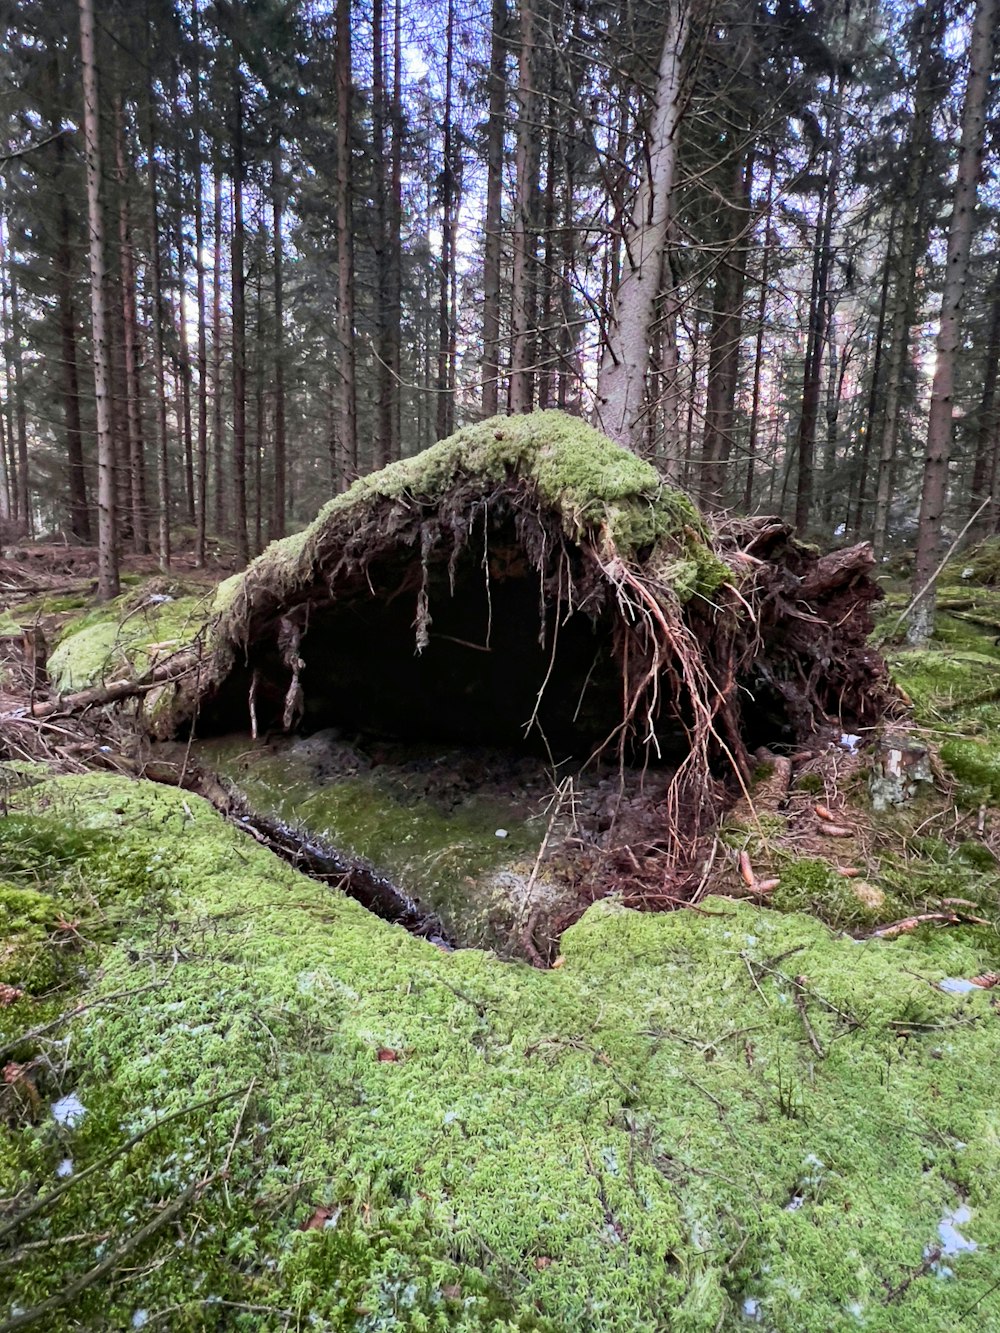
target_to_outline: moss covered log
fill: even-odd
[[[992,995],[968,982],[1000,965],[995,934],[974,928],[861,945],[812,920],[712,898],[699,911],[647,917],[600,904],[563,938],[563,965],[545,974],[472,950],[449,954],[374,920],[355,904],[301,876],[235,831],[196,797],[118,778],[88,775],[15,789],[0,834],[1,909],[17,915],[29,947],[3,975],[24,994],[0,1009],[8,1127],[0,1142],[2,1325],[75,1288],[77,1295],[33,1322],[44,1329],[95,1328],[711,1330],[759,1326],[780,1333],[819,1333],[857,1327],[894,1333],[951,1333],[1000,1278],[1000,1127],[995,1082],[1000,1036]],[[63,983],[57,990],[36,952],[45,931]],[[102,1276],[78,1287],[107,1258]]]

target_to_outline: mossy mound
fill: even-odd
[[[193,796],[102,775],[45,782],[16,794],[0,874],[51,893],[109,905],[116,936],[88,958],[79,996],[88,1006],[51,1033],[63,1054],[33,1072],[43,1101],[75,1096],[83,1111],[24,1117],[0,1147],[0,1193],[18,1200],[3,1225],[19,1263],[4,1270],[6,1313],[38,1306],[110,1257],[108,1270],[43,1319],[48,1330],[88,1327],[419,1329],[737,1330],[751,1320],[778,1333],[819,1333],[858,1326],[887,1333],[950,1333],[1000,1277],[1000,1121],[995,1086],[1000,1030],[989,992],[945,993],[936,983],[995,969],[1000,947],[976,931],[856,945],[814,920],[712,899],[699,911],[647,917],[600,904],[564,937],[562,967],[542,973],[471,950],[449,954],[373,919],[358,906],[279,863]],[[23,1065],[51,1048],[19,1038],[34,1022],[21,1004],[0,1011],[0,1041]],[[34,1198],[44,1206],[16,1224]]]
[[[162,580],[152,580],[140,589],[132,590],[68,623],[48,661],[48,670],[54,687],[63,694],[116,680],[141,677],[154,663],[188,648],[205,629],[212,613],[216,590],[190,589],[182,583],[170,582],[168,592]]]

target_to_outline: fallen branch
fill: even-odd
[[[969,924],[989,926],[990,922],[983,918],[963,913],[932,912],[912,916],[880,927],[871,932],[869,938],[892,938],[915,929],[922,924],[955,925]]]
[[[165,684],[177,682],[197,667],[200,656],[198,650],[185,650],[156,665],[141,677],[129,680],[121,680],[33,704],[30,709],[30,715],[36,718],[45,718],[58,713],[82,711],[92,706],[97,706],[144,694]]]

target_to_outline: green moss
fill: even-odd
[[[902,913],[898,898],[865,881],[843,876],[827,860],[802,858],[779,864],[780,883],[773,893],[771,901],[774,908],[788,912],[810,912],[836,929],[847,929],[873,925],[899,918]]]
[[[961,931],[860,946],[811,919],[710,899],[702,912],[644,917],[603,903],[563,937],[564,966],[544,974],[470,950],[448,954],[374,920],[353,903],[285,867],[188,794],[93,775],[37,786],[19,796],[18,817],[36,821],[37,874],[91,883],[97,896],[145,863],[161,902],[124,920],[85,993],[90,1007],[73,1018],[60,1091],[75,1090],[87,1112],[75,1130],[29,1126],[9,1135],[0,1154],[0,1193],[51,1189],[58,1160],[71,1155],[78,1181],[13,1239],[31,1245],[5,1274],[5,1303],[27,1307],[53,1294],[153,1218],[192,1181],[208,1180],[176,1231],[165,1229],[46,1327],[130,1327],[138,1310],[182,1330],[222,1321],[233,1328],[651,1330],[739,1329],[748,1298],[774,1333],[822,1333],[857,1322],[880,1333],[949,1333],[995,1280],[1000,1231],[1000,1129],[994,1083],[1000,1036],[988,993],[945,995],[933,983],[997,966],[997,940]],[[952,1277],[921,1268],[940,1222],[964,1198],[973,1214],[963,1233],[980,1246],[947,1261]],[[94,841],[57,872],[59,832]],[[84,1179],[83,1170],[149,1127],[153,1131]],[[244,1315],[218,1300],[262,1307]]]
[[[150,603],[144,602],[144,591],[130,593],[91,612],[67,626],[49,660],[49,675],[59,692],[69,692],[116,679],[144,674],[152,662],[187,647],[204,628],[210,616],[213,595],[184,595]]]
[[[941,746],[940,757],[942,762],[964,788],[964,799],[970,803],[1000,803],[1000,743],[989,741],[950,739]]]

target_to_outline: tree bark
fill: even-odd
[[[10,428],[15,517],[21,521],[27,534],[32,536],[34,527],[30,498],[29,464],[27,436],[27,422],[23,378],[22,333],[20,313],[20,298],[13,251],[8,225],[6,254],[0,237],[0,269],[6,257],[10,316],[7,364],[7,386],[10,411]]]
[[[129,492],[133,549],[140,554],[149,550],[148,523],[139,362],[139,344],[135,264],[127,190],[128,174],[125,146],[124,108],[120,96],[116,101],[115,132],[116,172],[119,190],[118,229],[126,408],[126,431],[129,465]]]
[[[650,339],[667,235],[669,208],[677,151],[677,131],[681,113],[681,62],[688,29],[688,8],[684,0],[668,0],[666,31],[659,63],[655,99],[648,135],[647,163],[625,232],[625,260],[621,278],[613,297],[614,307],[599,372],[597,388],[597,414],[600,425],[610,437],[637,452],[642,443],[646,377],[650,361]]]
[[[391,297],[389,213],[389,196],[391,192],[390,167],[386,149],[386,126],[388,110],[386,96],[384,34],[384,0],[372,0],[372,58],[373,236],[375,268],[374,318],[375,330],[375,392],[376,424],[373,448],[373,465],[377,469],[389,462],[392,455],[392,386],[390,308]]]
[[[337,178],[336,223],[338,258],[338,299],[337,332],[340,388],[339,413],[339,433],[341,453],[340,477],[342,486],[358,475],[357,405],[354,315],[354,276],[351,159],[352,85],[352,28],[351,0],[336,0],[335,72],[337,115]]]
[[[194,69],[192,82],[193,128],[195,151],[194,208],[197,318],[197,349],[196,353],[198,382],[196,463],[196,518],[195,559],[198,566],[204,566],[206,558],[208,455],[207,334],[205,266],[203,257],[204,231],[203,166],[201,112],[201,55],[199,29],[199,0],[192,0],[191,11]]]
[[[438,271],[438,338],[436,392],[436,438],[441,439],[451,434],[453,427],[454,394],[452,345],[454,312],[452,308],[452,289],[455,264],[454,223],[455,168],[453,143],[454,129],[452,122],[453,108],[454,38],[455,19],[454,0],[448,0],[447,11],[445,55],[445,96],[443,112],[443,148],[441,182],[442,198],[442,230],[441,253]]]
[[[482,406],[485,417],[496,415],[499,410],[500,350],[500,291],[501,285],[503,168],[504,126],[507,94],[506,75],[506,37],[507,15],[506,0],[493,0],[488,88],[487,153],[487,184],[485,226],[482,391]]]
[[[893,290],[889,351],[885,374],[884,412],[881,431],[872,540],[876,560],[881,561],[887,543],[892,485],[905,371],[910,342],[910,329],[913,314],[918,235],[920,230],[921,201],[928,170],[927,163],[932,135],[932,117],[939,91],[933,76],[934,58],[942,41],[946,19],[943,0],[932,0],[920,14],[916,80],[911,131],[909,137],[906,173],[899,219],[900,234],[896,279]]]
[[[222,291],[223,245],[222,170],[217,161],[213,173],[213,269],[212,314],[213,456],[212,468],[213,476],[214,527],[216,535],[221,537],[226,531],[225,514],[225,485],[223,423],[222,330]]]
[[[156,386],[156,421],[157,425],[156,462],[158,517],[158,558],[161,570],[169,570],[171,557],[170,506],[170,477],[168,463],[168,441],[167,408],[163,328],[165,322],[158,209],[158,168],[153,103],[153,88],[149,86],[148,153],[150,273],[152,290],[152,324],[154,371]]]
[[[285,380],[283,246],[284,186],[281,135],[276,133],[272,154],[273,253],[274,257],[273,292],[274,341],[273,348],[274,382],[274,419],[272,492],[268,528],[268,538],[273,541],[285,535],[286,511],[286,453]]]
[[[515,160],[515,192],[511,298],[512,342],[509,388],[509,408],[512,413],[530,412],[534,399],[536,333],[534,313],[536,266],[536,213],[540,152],[537,128],[538,108],[535,0],[525,0],[521,3]]]
[[[998,376],[1000,372],[1000,267],[998,267],[993,284],[990,325],[982,374],[982,389],[976,426],[976,443],[969,504],[969,518],[975,520],[971,532],[973,540],[991,530],[993,516],[996,509],[996,463],[998,432],[997,397]],[[977,513],[988,499],[991,504],[976,518]]]
[[[104,224],[101,197],[101,152],[93,6],[92,0],[79,0],[80,39],[83,91],[83,112],[86,170],[93,350],[98,460],[98,571],[97,594],[102,601],[118,595],[120,589],[115,508],[115,470],[107,312],[105,298]]]
[[[77,314],[73,291],[75,271],[72,249],[72,222],[64,186],[64,168],[65,146],[63,135],[54,138],[54,153],[56,164],[56,180],[60,183],[58,210],[58,247],[56,256],[63,391],[63,412],[65,432],[71,532],[81,541],[90,544],[92,535],[83,448],[77,352]]]
[[[950,225],[931,399],[913,582],[913,595],[920,598],[911,615],[907,629],[907,642],[912,646],[925,645],[933,630],[936,593],[931,580],[940,557],[941,526],[948,494],[947,475],[953,436],[953,407],[955,364],[960,345],[962,308],[967,280],[985,132],[985,107],[992,67],[994,30],[1000,8],[1000,0],[977,0],[969,52],[969,70],[962,115],[957,174]]]
[[[234,532],[237,562],[241,567],[247,563],[249,556],[249,543],[247,523],[246,454],[246,388],[245,223],[243,209],[243,193],[245,170],[242,79],[238,55],[234,55],[232,71],[232,156],[233,212],[231,247],[233,438],[232,481]]]

